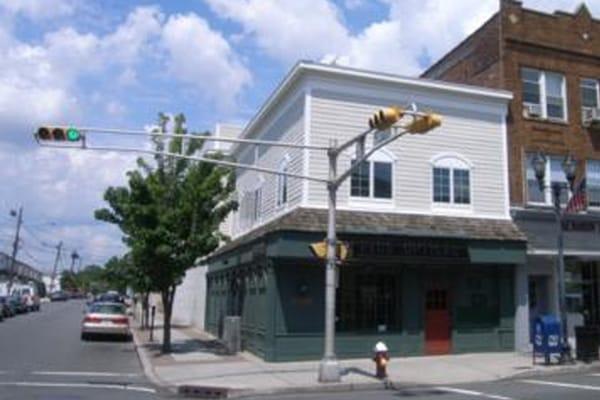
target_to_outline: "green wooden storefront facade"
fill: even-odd
[[[436,238],[418,238],[372,235],[341,236],[351,246],[351,257],[340,267],[338,280],[336,338],[336,353],[340,358],[368,357],[374,344],[379,340],[385,341],[393,355],[423,355],[425,351],[425,293],[433,282],[443,282],[450,292],[451,338],[451,353],[514,350],[514,287],[515,263],[522,261],[525,252],[523,243],[502,241],[477,241]],[[322,238],[320,234],[296,232],[274,232],[258,239],[215,256],[210,260],[207,281],[206,327],[208,331],[219,336],[224,315],[242,315],[242,347],[268,361],[320,359],[323,347],[324,295],[324,266],[308,252],[308,244]],[[385,324],[381,323],[381,315],[385,315]]]

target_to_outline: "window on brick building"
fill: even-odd
[[[588,160],[586,166],[586,187],[588,203],[589,207],[600,207],[600,160]]]
[[[524,116],[531,117],[559,120],[566,120],[566,92],[565,79],[563,74],[527,68],[523,68],[521,72],[523,107],[524,105]]]
[[[526,160],[526,175],[528,198],[528,203],[550,205],[552,202],[552,194],[551,189],[552,185],[558,184],[568,188],[568,182],[564,173],[562,165],[564,161],[564,156],[551,156],[547,158],[546,165],[546,169],[544,187],[541,191],[533,168],[532,161],[535,156],[535,153],[528,153]],[[568,201],[569,195],[569,190],[562,190],[560,200],[563,205]]]

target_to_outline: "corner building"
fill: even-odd
[[[552,209],[551,191],[539,189],[531,162],[533,155],[540,151],[547,155],[546,184],[567,183],[560,164],[568,154],[578,161],[577,179],[585,178],[587,183],[587,211],[569,216],[564,224],[568,328],[572,339],[575,326],[600,324],[600,161],[600,20],[591,15],[585,4],[581,4],[572,14],[560,11],[548,14],[524,8],[519,1],[501,0],[499,11],[475,32],[428,69],[422,77],[458,83],[473,84],[514,92],[506,121],[508,136],[511,215],[528,240],[527,260],[522,273],[527,276],[526,307],[520,308],[517,314],[517,348],[524,351],[530,348],[530,323],[537,315],[557,312],[558,304],[556,271],[557,255],[557,228]],[[561,200],[564,206],[572,194],[565,190]]]
[[[384,340],[394,356],[513,350],[515,339],[515,312],[522,297],[517,296],[517,267],[525,261],[525,238],[510,218],[509,210],[505,121],[510,92],[464,85],[403,77],[301,61],[293,68],[245,128],[239,137],[327,146],[332,139],[341,143],[364,131],[373,112],[391,104],[405,105],[415,102],[421,110],[431,109],[443,115],[443,125],[425,135],[407,135],[380,150],[347,179],[338,192],[337,233],[350,247],[350,258],[339,267],[337,283],[336,352],[339,357],[369,357],[375,341]],[[208,258],[206,330],[220,336],[225,315],[242,316],[242,347],[269,361],[320,359],[323,350],[325,265],[310,253],[309,244],[324,239],[327,220],[327,190],[323,183],[246,171],[237,172],[236,189],[240,207],[228,222],[232,239]],[[329,176],[325,151],[239,145],[230,150],[240,162],[321,178]],[[349,167],[354,157],[354,148],[339,157],[338,173]]]

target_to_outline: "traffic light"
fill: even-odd
[[[440,115],[432,113],[428,113],[424,115],[416,118],[406,127],[408,132],[413,133],[420,134],[425,133],[441,125],[442,119]]]
[[[310,250],[314,256],[320,259],[325,259],[327,256],[327,240],[322,241],[313,243],[308,246]],[[348,246],[345,242],[337,241],[336,246],[336,258],[340,261],[344,261],[348,256]]]
[[[403,117],[404,113],[403,109],[397,106],[391,106],[378,110],[369,120],[369,127],[372,129],[383,130],[387,130],[399,120]]]
[[[82,140],[84,136],[81,131],[73,127],[41,126],[43,127],[39,127],[35,135],[38,140],[43,141],[56,141],[61,142],[65,141],[70,142],[77,142]]]

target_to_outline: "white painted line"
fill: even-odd
[[[592,373],[594,374],[590,374],[587,376],[600,377],[600,373]]]
[[[498,400],[515,400],[509,397],[498,395],[485,393],[471,390],[457,388],[451,387],[436,387],[435,389],[446,392],[455,393],[459,394],[466,395],[481,397]]]
[[[79,383],[63,383],[41,382],[0,382],[0,386],[34,387],[47,387],[70,388],[79,388],[114,389],[130,391],[146,392],[151,393],[156,393],[156,389],[145,387],[124,385],[112,384],[101,384]]]
[[[546,381],[538,380],[520,380],[523,382],[533,384],[552,386],[558,387],[587,390],[594,391],[600,391],[600,386],[584,385],[571,383],[559,382]]]
[[[56,376],[87,376],[110,377],[139,377],[141,374],[127,373],[100,372],[61,371],[34,371],[30,373],[33,375]]]

